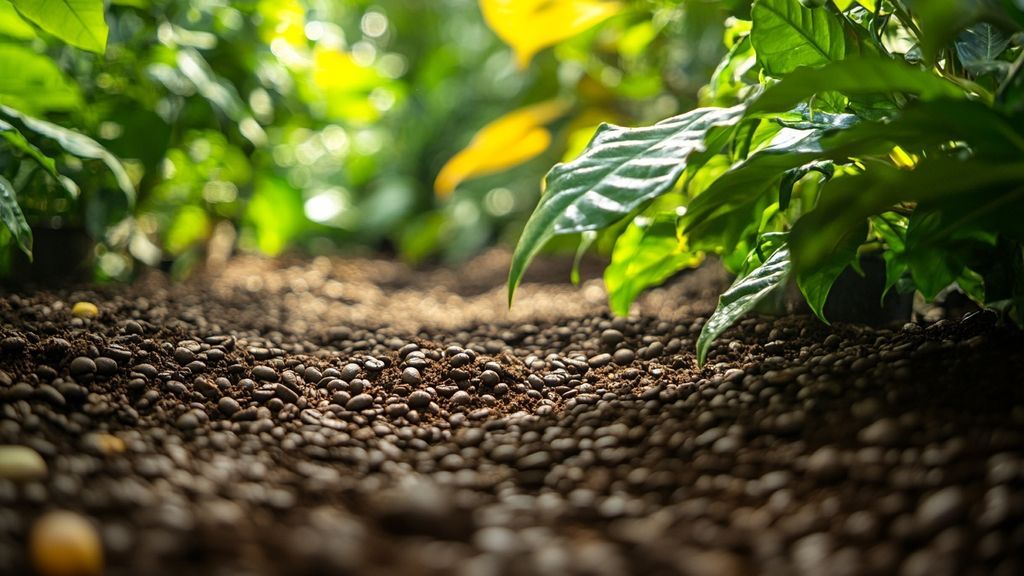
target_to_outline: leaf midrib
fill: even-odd
[[[814,41],[813,37],[810,36],[803,30],[794,21],[770,4],[760,3],[760,6],[773,13],[786,23],[808,42],[811,46],[830,62],[834,61],[830,54],[824,50]],[[812,23],[814,18],[812,14]]]

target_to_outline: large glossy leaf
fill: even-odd
[[[54,111],[68,111],[80,105],[80,97],[77,87],[68,81],[52,59],[37,53],[24,46],[16,44],[0,44],[0,104],[5,104],[30,113],[42,113]]]
[[[10,0],[21,14],[44,30],[73,46],[97,53],[104,53],[106,45],[108,30],[104,16],[104,0]]]
[[[134,204],[136,195],[135,186],[122,165],[118,159],[101,145],[91,138],[85,135],[50,122],[26,115],[9,107],[0,105],[0,117],[16,122],[26,130],[43,137],[51,139],[68,153],[79,158],[99,160],[105,164],[114,176],[118,186],[130,204]]]
[[[921,30],[920,45],[922,54],[927,62],[931,63],[936,61],[942,48],[946,46],[967,26],[979,15],[982,2],[978,0],[905,0],[919,23]]]
[[[785,128],[775,136],[768,146],[756,152],[721,176],[705,190],[691,201],[684,219],[688,234],[692,234],[704,222],[740,206],[754,201],[771,190],[786,171],[802,166],[820,157],[823,152],[822,139],[827,132],[822,130],[804,130]]]
[[[857,4],[859,4],[869,11],[871,12],[875,12],[877,8],[876,0],[834,0],[836,7],[843,11],[845,11]]]
[[[795,71],[767,89],[751,106],[749,114],[777,113],[787,111],[816,94],[834,91],[849,95],[869,95],[898,93],[914,95],[923,100],[932,100],[940,98],[965,98],[964,91],[952,83],[924,70],[896,60],[877,58],[856,58],[825,65],[820,68],[806,68]]]
[[[616,314],[627,315],[631,304],[644,290],[662,283],[681,270],[698,266],[703,260],[703,254],[692,252],[688,249],[684,238],[679,237],[677,230],[677,216],[673,213],[657,215],[653,218],[637,217],[616,241],[611,261],[604,274],[604,280],[608,293],[610,306]]]
[[[862,226],[853,228],[840,238],[838,242],[829,250],[817,266],[810,268],[801,268],[797,270],[796,281],[800,290],[811,309],[822,321],[828,323],[823,311],[827,299],[833,285],[842,272],[856,259],[859,247],[867,237],[867,225],[865,221]]]
[[[780,77],[802,67],[808,66],[813,67],[845,59],[849,53],[842,21],[829,10],[807,8],[793,0],[756,0],[751,10],[753,26],[750,38],[757,56],[758,61],[769,75]]]
[[[78,186],[69,178],[58,172],[55,160],[44,153],[36,146],[28,141],[21,132],[8,122],[0,119],[0,136],[16,149],[35,160],[68,194],[73,199],[78,197],[80,193]]]
[[[916,287],[927,300],[931,300],[941,291],[956,281],[960,283],[965,292],[978,302],[984,302],[984,282],[968,266],[981,248],[987,249],[995,246],[998,239],[995,233],[984,226],[974,227],[950,226],[950,220],[956,220],[958,216],[941,209],[928,209],[919,206],[910,218],[907,233],[907,261]]]
[[[22,19],[12,4],[8,2],[0,2],[0,34],[12,38],[23,40],[28,40],[36,37],[36,33],[33,27]]]
[[[58,176],[54,159],[47,156],[35,146],[26,140],[24,136],[12,125],[4,120],[0,120],[0,137],[4,138],[13,147],[36,160],[38,164],[54,177]]]
[[[703,365],[710,347],[714,340],[724,331],[750,311],[760,302],[784,283],[790,271],[790,253],[788,247],[782,247],[775,251],[763,264],[748,275],[739,279],[720,297],[717,309],[704,326],[697,342],[698,364]]]
[[[978,160],[959,161],[941,157],[922,161],[915,170],[902,170],[886,165],[872,165],[867,172],[834,180],[824,188],[816,208],[802,217],[794,226],[790,237],[794,266],[799,270],[813,270],[826,261],[830,252],[851,229],[861,225],[866,218],[885,212],[892,206],[902,202],[930,202],[945,201],[957,197],[967,197],[981,190],[995,190],[996,195],[992,202],[998,202],[1003,195],[1014,193],[1024,178],[1024,162],[995,163]]]
[[[735,124],[743,114],[743,107],[698,109],[669,119],[650,127],[632,128],[602,125],[583,154],[570,163],[556,165],[547,175],[547,189],[527,224],[514,253],[508,283],[510,301],[528,263],[550,238],[555,236],[600,229],[624,217],[648,201],[670,190],[687,166],[687,158],[692,152],[704,150],[706,133],[713,127]]]
[[[979,75],[995,72],[1004,75],[1011,67],[1011,63],[999,60],[999,56],[1009,47],[1010,37],[991,24],[983,22],[974,25],[961,32],[956,41],[956,48],[959,59],[966,69],[972,74]]]
[[[13,185],[4,177],[0,175],[0,219],[12,234],[21,250],[31,259],[33,239],[32,232],[18,204]]]
[[[593,0],[480,0],[480,7],[486,22],[504,42],[514,49],[518,66],[525,68],[536,53],[585,31],[622,10],[623,4],[615,1]]]

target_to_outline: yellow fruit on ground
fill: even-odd
[[[17,482],[22,481],[40,480],[46,477],[48,472],[46,463],[36,451],[26,446],[14,445],[0,445],[0,479],[5,479]]]
[[[93,319],[99,316],[99,310],[97,306],[90,302],[81,301],[74,304],[72,311],[73,316],[81,318]]]
[[[100,537],[94,525],[87,519],[76,513],[68,511],[55,511],[46,514],[37,520],[32,529],[30,540],[32,561],[38,574],[42,576],[99,576],[103,571],[103,551]]]

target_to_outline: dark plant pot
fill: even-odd
[[[913,294],[901,294],[894,288],[882,299],[886,274],[884,259],[875,257],[866,257],[861,260],[862,276],[849,267],[841,274],[833,286],[826,301],[823,312],[830,322],[856,323],[877,326],[906,322],[910,320],[913,312]]]
[[[19,284],[35,284],[50,286],[84,282],[92,279],[95,256],[95,242],[82,228],[59,228],[33,227],[33,261],[29,262],[28,258],[20,252],[15,256],[13,263],[13,281]]]

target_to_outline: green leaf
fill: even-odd
[[[902,202],[937,202],[977,194],[983,190],[991,190],[998,198],[1018,192],[1010,186],[1016,186],[1024,180],[1024,162],[1006,163],[994,163],[977,160],[959,161],[949,158],[924,159],[915,170],[908,171],[882,164],[872,165],[868,172],[833,180],[825,186],[816,208],[802,217],[793,227],[790,240],[795,266],[799,269],[813,269],[825,262],[832,247],[838,245],[844,235],[863,223],[864,219],[887,211],[890,207]]]
[[[272,175],[257,180],[252,198],[248,204],[245,217],[249,225],[254,229],[257,249],[268,255],[279,255],[291,241],[301,233],[304,225],[307,221],[303,212],[302,192],[283,179]]]
[[[624,316],[628,314],[631,303],[646,289],[659,285],[681,270],[699,265],[704,260],[702,255],[688,250],[685,241],[677,236],[677,216],[673,213],[663,213],[651,218],[642,216],[635,219],[616,241],[611,262],[605,271],[604,278],[609,297],[609,303],[614,313]]]
[[[916,286],[923,296],[930,301],[941,291],[955,282],[963,275],[971,254],[969,245],[986,239],[963,238],[951,239],[942,236],[940,230],[946,226],[945,216],[942,211],[917,209],[910,219],[907,234],[907,252],[908,264]]]
[[[629,214],[646,202],[670,190],[676,183],[687,166],[687,158],[691,153],[704,150],[706,133],[713,127],[735,124],[742,115],[744,107],[699,109],[669,119],[650,127],[630,128],[602,125],[584,152],[572,162],[556,165],[547,175],[547,189],[526,225],[513,256],[508,285],[510,303],[527,265],[548,240],[555,236],[601,229]]]
[[[58,172],[54,159],[46,155],[37,147],[26,139],[23,134],[12,125],[4,120],[0,120],[0,136],[16,149],[34,159],[68,194],[70,198],[74,199],[78,197],[80,193],[78,186],[69,178]]]
[[[814,67],[845,59],[850,51],[855,52],[856,46],[849,50],[842,21],[829,10],[807,8],[792,0],[757,0],[751,10],[753,26],[750,38],[759,62],[767,74],[778,77],[783,76],[801,67]]]
[[[835,173],[835,165],[833,161],[829,160],[812,162],[799,167],[788,170],[784,173],[780,186],[779,199],[779,207],[782,211],[787,209],[791,200],[793,188],[799,181],[812,172],[816,172],[820,174],[823,179],[827,181],[833,177]]]
[[[975,0],[910,0],[908,4],[915,17],[919,22],[921,30],[920,42],[921,50],[926,62],[935,63],[938,59],[941,50],[955,39],[958,33],[970,24],[978,15],[979,2]]]
[[[892,213],[888,213],[870,218],[873,231],[885,242],[885,249],[882,254],[886,269],[886,278],[882,295],[882,301],[891,289],[899,284],[909,269],[909,265],[906,258],[906,218]]]
[[[52,60],[23,46],[15,44],[0,44],[0,78],[4,78],[0,85],[0,104],[5,104],[30,113],[42,113],[54,111],[67,111],[77,108],[81,102],[77,87],[68,80]]]
[[[976,75],[981,75],[993,72],[1003,75],[1008,72],[1011,66],[1009,62],[999,60],[999,56],[1006,50],[1010,42],[1010,37],[991,24],[982,22],[974,25],[961,32],[956,41],[956,49],[960,60],[969,73]]]
[[[0,218],[14,237],[19,247],[31,261],[33,240],[32,232],[17,201],[13,185],[5,178],[0,175]]]
[[[118,159],[93,139],[80,133],[47,121],[32,117],[6,106],[0,105],[0,116],[17,122],[27,130],[54,141],[70,154],[85,159],[94,159],[103,162],[113,174],[118,185],[130,205],[134,204],[136,196],[135,188],[130,178]]]
[[[851,0],[834,0],[835,4],[840,10],[845,11],[857,4],[861,5],[870,12],[875,12],[877,9],[876,0],[861,0],[857,1]]]
[[[692,200],[684,217],[687,234],[697,240],[703,236],[698,227],[705,222],[733,211],[736,207],[749,204],[766,195],[786,171],[801,166],[818,158],[823,152],[821,141],[826,131],[818,130],[801,130],[785,128],[775,136],[768,146],[756,152],[721,176],[704,191]]]
[[[47,32],[76,47],[96,53],[104,53],[108,34],[108,29],[104,15],[104,0],[10,0],[21,14]]]
[[[832,286],[840,275],[857,257],[858,249],[865,239],[867,234],[867,226],[866,221],[861,227],[852,229],[840,238],[837,242],[827,253],[817,266],[806,268],[797,267],[795,271],[797,284],[806,301],[817,317],[827,324],[828,320],[824,316],[823,309]]]
[[[251,116],[247,106],[231,83],[215,73],[200,52],[192,48],[181,48],[177,55],[177,63],[180,71],[195,87],[198,93],[226,116],[237,123],[241,134],[254,145],[260,146],[266,142],[266,135],[259,123]]]
[[[26,140],[24,136],[12,125],[4,120],[0,120],[0,136],[6,140],[15,148],[35,159],[39,165],[45,169],[50,174],[55,177],[59,177],[54,160],[43,153],[35,146]]]
[[[721,295],[717,309],[704,326],[697,342],[698,364],[703,365],[710,347],[714,340],[724,331],[750,311],[761,301],[784,283],[790,271],[790,254],[788,246],[775,251],[763,264],[747,276],[737,280],[726,292]]]
[[[17,12],[12,4],[8,2],[0,2],[0,34],[12,38],[20,40],[29,40],[35,38],[36,34],[34,28],[29,24],[25,22]]]
[[[724,106],[733,105],[741,101],[750,85],[757,84],[756,68],[756,56],[752,48],[749,36],[743,38],[731,48],[729,53],[719,64],[715,70],[708,84],[701,90],[700,97],[701,103],[706,106]]]
[[[881,58],[857,58],[828,64],[820,68],[806,68],[795,71],[767,89],[750,107],[748,115],[785,112],[816,94],[833,91],[840,92],[849,96],[899,93],[915,95],[923,100],[932,100],[940,98],[965,98],[964,91],[954,84],[931,73],[899,61]]]

